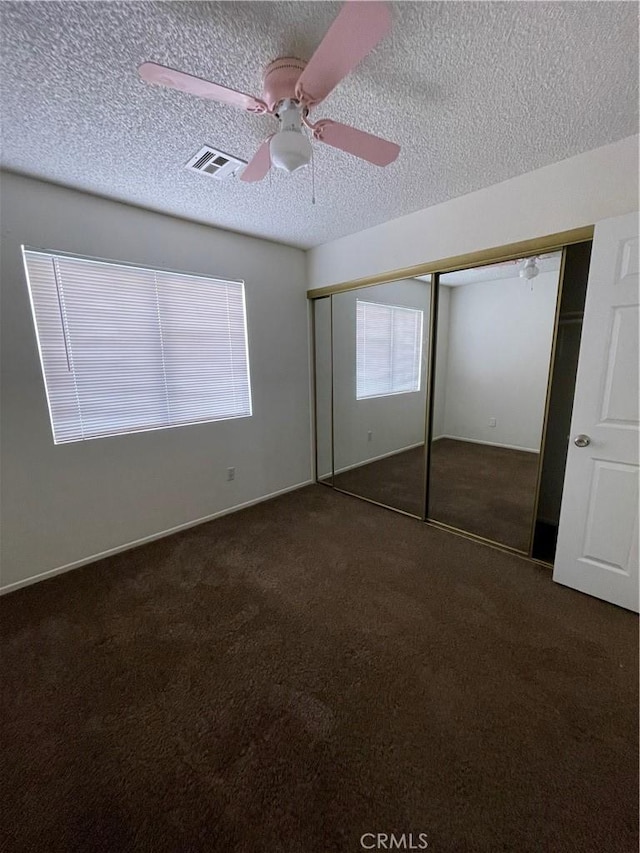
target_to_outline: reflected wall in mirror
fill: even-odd
[[[332,484],[333,478],[332,413],[331,363],[332,359],[331,346],[331,296],[314,300],[313,307],[314,338],[315,390],[316,468],[316,479],[320,482]]]
[[[429,332],[430,284],[425,280],[407,279],[359,289],[333,295],[333,386],[334,486],[354,494],[420,517],[424,517],[425,489],[424,447],[426,430],[426,370]]]
[[[531,258],[440,275],[438,296],[437,351],[434,380],[432,438],[430,464],[428,518],[522,551],[529,551],[532,531],[562,253],[558,252],[535,259],[536,272],[520,275]]]

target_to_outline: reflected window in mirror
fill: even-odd
[[[423,518],[425,507],[426,376],[431,290],[428,282],[412,279],[401,279],[332,295],[334,484],[338,489]]]
[[[422,352],[423,310],[357,300],[356,323],[356,396],[358,400],[395,394],[416,392],[420,391]]]

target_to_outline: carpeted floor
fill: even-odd
[[[432,444],[429,517],[461,529],[526,552],[528,548],[533,516],[538,462],[538,454],[449,439],[440,439]],[[424,496],[424,449],[420,447],[338,474],[334,485],[345,490],[422,517]]]
[[[424,506],[425,479],[424,448],[421,446],[336,474],[333,482],[336,487],[352,493],[404,511],[422,518]]]
[[[2,649],[1,803],[5,850],[51,853],[255,853],[358,853],[365,833],[427,833],[430,851],[625,853],[637,850],[637,620],[632,614],[552,583],[548,570],[317,485],[13,593],[1,599]]]
[[[523,551],[528,552],[534,510],[539,454],[450,439],[440,439],[432,444],[429,517]]]

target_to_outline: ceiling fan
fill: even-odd
[[[307,128],[313,139],[345,151],[378,166],[386,166],[397,158],[400,148],[397,144],[341,123],[326,119],[313,122],[309,119],[310,110],[322,102],[330,93],[391,30],[391,17],[388,6],[383,2],[368,2],[361,0],[351,0],[345,3],[308,63],[296,58],[282,57],[270,63],[264,70],[262,99],[226,87],[152,62],[144,62],[137,70],[143,80],[230,105],[253,113],[274,115],[280,122],[279,131],[267,137],[241,174],[241,181],[252,182],[264,179],[272,165],[291,173],[308,164],[311,157],[311,145],[302,128]]]

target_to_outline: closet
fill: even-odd
[[[528,248],[511,247],[391,274],[387,279],[351,283],[311,295],[313,302],[316,460],[317,482],[423,521],[549,563],[553,562],[591,245],[590,234],[571,245],[540,241]]]

